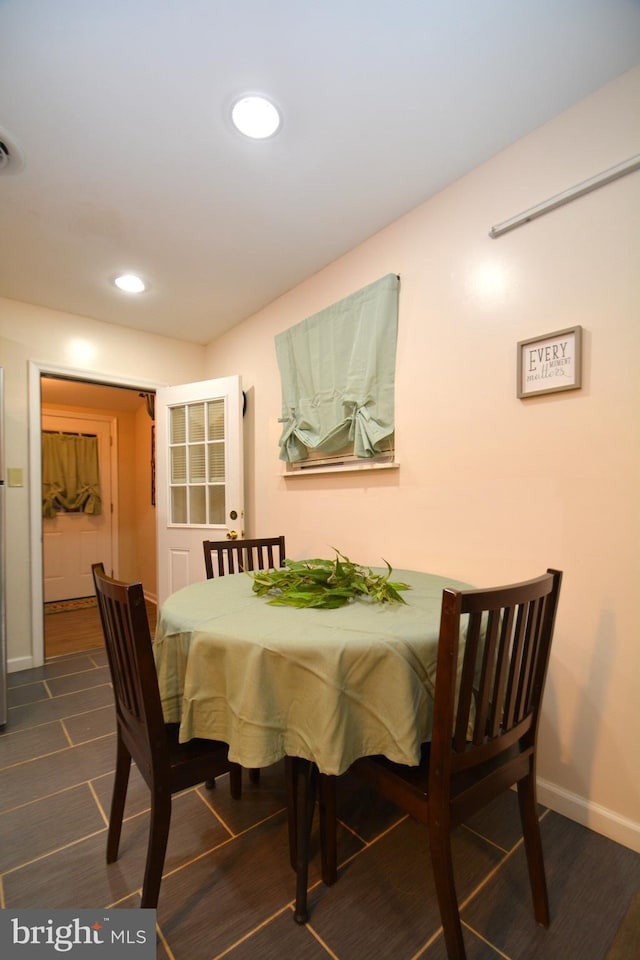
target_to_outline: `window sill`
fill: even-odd
[[[286,479],[297,479],[312,475],[315,476],[326,474],[345,473],[357,473],[382,470],[399,469],[400,465],[397,461],[380,463],[352,462],[331,464],[313,467],[312,466],[291,470],[283,469],[281,476]]]

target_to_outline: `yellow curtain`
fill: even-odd
[[[61,433],[53,433],[43,432],[42,437],[42,490],[43,518],[54,518],[59,510],[97,515],[102,511],[101,504],[99,470],[98,442],[96,437]]]

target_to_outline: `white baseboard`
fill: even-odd
[[[622,816],[611,810],[548,781],[537,778],[537,796],[540,803],[586,827],[636,852],[640,853],[640,823]]]
[[[27,656],[25,657],[21,657],[8,659],[7,664],[7,673],[12,673],[33,668],[34,662],[32,656]]]

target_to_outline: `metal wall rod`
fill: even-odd
[[[602,172],[589,179],[584,181],[499,224],[491,227],[489,231],[489,236],[494,239],[513,229],[592,191],[634,171],[640,169],[640,154]]]

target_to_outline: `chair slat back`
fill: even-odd
[[[144,764],[149,770],[154,764],[155,751],[165,749],[164,722],[145,601],[141,583],[125,584],[105,575],[103,564],[91,565],[114,693],[117,719],[130,751],[138,764]]]
[[[284,536],[269,538],[260,538],[229,541],[204,541],[203,546],[207,579],[228,574],[233,574],[249,571],[270,569],[284,566],[285,555],[285,540]]]
[[[492,758],[524,736],[535,737],[554,626],[562,573],[550,569],[544,576],[518,584],[484,590],[444,591],[437,667],[432,744],[432,763],[443,772],[467,769]]]

